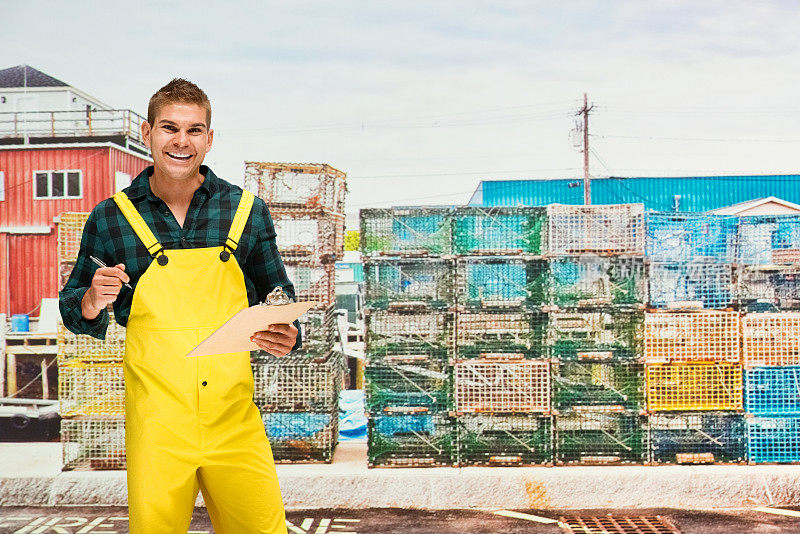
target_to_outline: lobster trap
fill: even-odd
[[[366,398],[366,410],[370,413],[394,414],[434,412],[446,411],[449,406],[449,396],[451,389],[449,368],[437,362],[422,362],[407,364],[369,364],[364,371]]]
[[[342,353],[332,352],[316,359],[301,356],[289,355],[278,358],[259,350],[259,355],[253,365],[254,390],[253,401],[261,412],[330,412],[337,409],[339,392],[342,386],[343,372]]]
[[[607,255],[627,255],[640,256],[644,254],[645,235],[644,222],[644,204],[594,205],[572,205],[552,204],[547,207],[548,223],[547,239],[548,239],[547,253],[552,256],[577,255],[588,253]]]
[[[738,257],[739,263],[750,265],[762,265],[796,263],[800,262],[800,216],[796,215],[761,215],[740,217],[738,243]]]
[[[419,414],[406,414],[404,415],[377,415],[368,419],[368,467],[405,467],[449,466],[454,463],[456,454],[452,419],[445,415]]]
[[[125,437],[125,416],[82,416],[84,417],[61,419],[61,435],[63,470],[122,470],[127,469]]]
[[[663,413],[650,415],[648,424],[650,435],[651,462],[669,464],[732,463],[740,463],[745,461],[746,453],[746,437],[745,418],[742,414],[720,412],[716,413],[707,413]]]
[[[644,261],[640,258],[612,258],[585,255],[576,257],[564,257],[550,260],[550,304],[562,308],[609,307],[643,307],[647,300],[647,290]]]
[[[600,464],[643,463],[647,457],[647,433],[644,417],[619,413],[585,411],[555,416],[555,452],[557,464]]]
[[[456,261],[456,300],[459,306],[474,308],[516,308],[522,306],[537,307],[546,304],[548,283],[548,263],[543,260],[529,260],[511,257],[462,257]]]
[[[540,413],[549,414],[551,410],[551,377],[549,360],[512,361],[476,361],[457,362],[453,367],[454,397],[454,409],[456,413]]]
[[[723,309],[732,305],[735,299],[734,272],[731,264],[694,263],[650,263],[649,268],[649,298],[651,307],[659,308],[701,307],[707,309]]]
[[[333,350],[334,344],[336,340],[336,324],[335,307],[331,306],[324,310],[310,310],[299,317],[300,331],[302,338],[302,347],[291,354],[300,355],[314,357],[323,357]]]
[[[333,260],[342,258],[344,251],[344,215],[336,213],[327,213],[321,210],[296,210],[274,209],[270,212],[274,225],[278,249],[283,259],[296,258],[328,263]]]
[[[365,209],[360,211],[360,243],[362,253],[367,256],[376,255],[392,255],[415,256],[444,255],[452,253],[452,244],[451,229],[452,223],[451,208],[423,207],[413,208]]]
[[[122,362],[90,362],[75,359],[59,364],[59,377],[58,384],[60,407],[60,413],[62,417],[85,416],[123,416],[125,412],[125,385]]]
[[[646,254],[653,262],[675,262],[736,263],[739,218],[735,216],[700,213],[672,212],[648,212],[646,216],[647,237],[646,242]]]
[[[270,208],[288,208],[321,209],[343,215],[346,191],[346,173],[325,164],[274,163],[268,162],[245,162],[244,188],[252,192],[267,203]]]
[[[446,361],[453,349],[454,335],[454,321],[452,312],[433,310],[422,312],[367,310],[366,318],[366,352],[370,361],[381,361],[401,363],[409,363],[409,360],[424,361],[420,356],[428,356],[425,359]]]
[[[545,338],[548,318],[546,314],[536,312],[484,310],[482,311],[464,311],[456,314],[456,358],[460,360],[473,359],[521,359],[540,358],[546,356]]]
[[[741,307],[755,311],[800,310],[800,264],[792,265],[778,265],[748,266],[741,268],[738,272],[738,300]]]
[[[748,458],[751,463],[789,463],[800,462],[800,417],[747,417]]]
[[[701,312],[659,313],[646,313],[644,324],[644,358],[649,363],[662,363],[686,361],[714,361],[740,363],[740,314],[734,311],[703,311]]]
[[[292,262],[287,259],[284,263],[286,273],[288,278],[294,285],[296,301],[318,301],[315,310],[324,310],[335,304],[335,267],[334,263],[324,264],[297,262]]]
[[[782,366],[778,367],[757,367],[747,370],[745,374],[745,408],[748,413],[758,415],[781,416],[789,415],[794,416],[800,416],[800,366]]]
[[[632,360],[641,357],[641,343],[643,312],[625,311],[593,311],[580,313],[554,312],[549,314],[547,340],[551,357],[563,360]]]
[[[553,363],[554,408],[558,411],[583,410],[619,412],[629,410],[637,412],[644,409],[644,368],[642,364],[627,362],[585,362],[566,361]]]
[[[275,463],[330,463],[333,457],[334,450],[338,442],[338,409],[329,413],[311,412],[278,412],[262,413],[262,418],[272,451]]]
[[[76,359],[98,362],[118,362],[122,360],[125,352],[125,341],[126,329],[115,321],[113,313],[109,312],[110,316],[105,341],[86,335],[78,335],[71,332],[59,321],[57,328],[58,358],[59,365]]]
[[[743,316],[742,321],[743,347],[743,363],[745,367],[764,366],[800,365],[800,313],[756,313]]]
[[[711,411],[730,410],[741,411],[743,407],[743,398],[742,367],[737,364],[700,362],[702,363],[646,364],[647,402],[649,412],[666,411],[685,411],[698,410]]]
[[[59,263],[70,262],[74,263],[77,259],[81,240],[85,224],[90,214],[86,212],[65,212],[60,214],[58,226],[58,253]]]
[[[452,260],[442,259],[379,259],[375,258],[364,263],[364,275],[366,283],[365,304],[370,307],[380,309],[391,309],[432,308],[439,309],[448,308],[455,303],[454,288],[454,266]]]
[[[501,415],[465,414],[456,418],[455,422],[457,447],[457,462],[459,466],[479,465],[486,466],[505,466],[545,465],[553,463],[552,438],[552,418],[548,416],[530,415]]]
[[[453,218],[453,251],[457,254],[482,255],[501,255],[514,254],[541,255],[544,251],[544,234],[547,229],[547,218],[546,209],[542,207],[462,207],[456,208]]]

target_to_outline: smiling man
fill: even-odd
[[[87,220],[76,265],[59,297],[64,325],[73,332],[104,339],[109,320],[107,305],[112,302],[117,322],[127,327],[124,360],[128,498],[131,533],[187,533],[198,491],[202,493],[216,533],[286,533],[284,511],[271,451],[258,410],[252,401],[253,379],[248,352],[191,358],[185,354],[242,308],[258,303],[276,286],[293,298],[295,293],[277,250],[274,228],[265,202],[218,177],[202,163],[213,142],[210,103],[205,93],[191,82],[177,78],[152,95],[141,135],[152,153],[153,164],[136,177],[128,188],[97,205]],[[273,325],[252,339],[271,354],[282,357],[300,344],[297,325]],[[95,267],[91,255],[113,267]]]

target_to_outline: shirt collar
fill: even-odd
[[[132,200],[141,198],[146,196],[150,200],[158,200],[151,190],[149,179],[152,175],[154,171],[154,166],[149,166],[142,171],[132,182],[130,186],[125,191],[128,198]],[[201,165],[198,170],[205,178],[199,189],[205,191],[210,198],[220,190],[220,180],[208,166]]]

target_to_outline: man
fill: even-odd
[[[87,220],[76,265],[60,296],[60,310],[66,327],[76,333],[104,339],[109,317],[106,306],[113,302],[116,320],[127,328],[123,365],[126,384],[126,436],[130,533],[187,533],[199,489],[202,493],[216,533],[286,533],[284,511],[272,455],[260,415],[252,401],[253,381],[248,352],[192,358],[185,356],[192,348],[241,309],[259,302],[276,286],[292,298],[295,294],[276,248],[274,227],[264,201],[215,176],[209,168],[201,165],[213,142],[210,101],[202,90],[187,80],[174,79],[152,96],[141,135],[152,154],[153,165],[137,176],[128,188],[96,206]],[[261,349],[282,357],[301,343],[296,325],[273,325],[251,338]],[[98,258],[110,267],[97,268],[89,256]]]

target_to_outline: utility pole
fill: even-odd
[[[584,122],[583,127],[583,143],[584,165],[584,205],[591,205],[591,180],[589,172],[589,113],[593,110],[593,106],[588,106],[587,95],[588,94],[584,93],[584,100],[583,107],[578,113],[578,115],[583,115]]]

